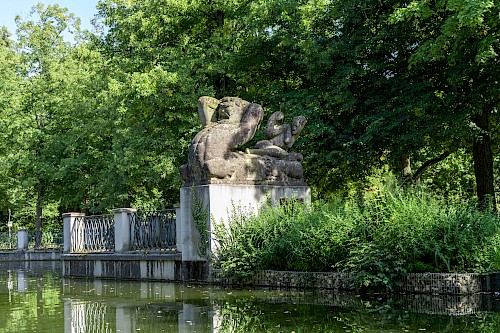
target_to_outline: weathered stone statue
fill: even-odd
[[[225,97],[220,100],[204,96],[199,99],[198,104],[199,115],[203,128],[195,137],[191,143],[188,158],[188,163],[182,166],[180,170],[185,186],[219,183],[238,184],[304,185],[303,176],[303,170],[300,161],[303,155],[289,151],[307,121],[301,116],[293,118],[292,124],[283,124],[284,114],[280,112],[273,113],[270,118],[266,127],[267,140],[260,141],[256,144],[255,149],[248,149],[244,152],[236,150],[252,139],[263,117],[263,108],[258,104],[248,102],[236,97]]]
[[[279,158],[285,158],[298,160],[302,160],[302,155],[297,153],[289,153],[288,151],[292,146],[298,136],[306,124],[306,118],[302,116],[294,117],[291,125],[287,124],[283,124],[284,114],[280,111],[272,114],[268,121],[265,132],[268,139],[266,140],[260,141],[255,145],[255,149],[247,150],[247,153],[252,153],[252,154],[273,156]]]

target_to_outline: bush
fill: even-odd
[[[231,275],[238,277],[250,275],[256,270],[264,269],[310,271],[348,271],[357,273],[359,287],[381,287],[393,289],[398,277],[409,272],[484,272],[500,270],[500,219],[494,214],[480,210],[472,204],[447,201],[427,195],[406,192],[394,185],[394,181],[387,180],[371,186],[358,195],[345,199],[334,198],[326,202],[316,202],[309,206],[296,203],[282,207],[266,207],[256,216],[243,213],[236,214],[227,228],[219,226],[214,235],[219,244],[219,250],[215,260],[215,265]]]

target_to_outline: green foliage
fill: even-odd
[[[385,180],[372,179],[372,184],[360,193],[344,200],[332,199],[327,202],[316,202],[309,207],[301,205],[291,207],[267,207],[256,216],[241,214],[231,221],[228,229],[216,229],[215,236],[220,246],[216,264],[230,274],[238,276],[246,276],[259,269],[313,271],[323,271],[342,270],[357,273],[359,287],[377,287],[394,288],[398,282],[397,278],[409,272],[486,272],[500,269],[499,243],[500,239],[500,220],[497,216],[477,209],[474,205],[461,202],[447,201],[424,194],[419,195],[403,191],[392,176],[386,176]]]
[[[464,149],[459,149],[449,156],[443,161],[434,165],[426,171],[419,184],[425,191],[450,200],[470,200],[475,186],[474,181],[473,162],[469,153]],[[419,156],[419,160],[426,160],[438,155],[427,150],[418,151]],[[415,163],[416,170],[422,163]]]
[[[392,253],[387,249],[378,244],[369,242],[359,242],[359,239],[355,238],[352,241],[351,250],[347,259],[336,266],[342,267],[345,271],[356,272],[356,286],[363,288],[373,288],[384,287],[390,290],[402,283],[399,279],[402,276],[406,275],[407,271],[405,267],[405,261],[396,254]]]
[[[177,168],[186,162],[188,145],[200,126],[196,112],[196,102],[199,96],[236,96],[263,104],[266,114],[281,110],[289,117],[301,114],[308,118],[308,125],[293,148],[304,155],[305,178],[318,198],[354,194],[374,169],[390,163],[392,170],[398,169],[401,156],[411,156],[412,164],[417,167],[446,151],[455,152],[421,177],[423,191],[449,198],[473,198],[473,175],[480,178],[484,172],[475,172],[469,150],[484,137],[491,137],[493,151],[497,153],[498,128],[496,110],[499,104],[498,66],[499,42],[498,3],[490,1],[374,1],[263,0],[247,1],[103,0],[98,3],[97,35],[81,32],[76,16],[57,6],[36,5],[28,19],[17,18],[18,30],[13,36],[3,28],[0,34],[0,210],[3,216],[10,207],[18,224],[33,225],[36,215],[55,225],[57,215],[65,211],[105,212],[120,206],[152,209],[165,207],[178,201],[181,182]],[[316,234],[311,226],[309,231],[325,249],[330,247],[330,232]],[[475,116],[485,112],[490,117],[491,128],[481,128]],[[69,32],[74,33],[76,43],[68,43],[63,36]],[[303,251],[319,252],[306,246]],[[302,237],[296,229],[294,237]]]
[[[222,223],[213,223],[213,233],[212,237],[215,244],[216,252],[211,255],[216,268],[221,268],[229,275],[237,278],[251,275],[258,267],[258,260],[261,254],[258,244],[261,243],[260,238],[265,237],[266,227],[259,223],[261,220],[250,214],[235,214],[227,227]],[[260,233],[261,229],[264,233],[261,237]],[[259,231],[259,233],[252,232]]]
[[[5,177],[0,188],[6,188],[6,206],[12,209],[14,223],[18,225],[41,228],[42,219],[48,228],[52,224],[58,224],[60,213],[57,208],[60,198],[53,198],[57,170],[61,157],[59,146],[62,134],[67,127],[72,109],[79,100],[81,89],[76,88],[79,76],[79,65],[71,55],[71,47],[63,38],[63,34],[69,31],[79,32],[79,21],[65,9],[56,6],[46,6],[39,4],[32,9],[31,16],[27,19],[16,18],[17,29],[15,41],[8,43],[8,50],[13,53],[16,60],[15,67],[9,67],[16,74],[6,82],[15,83],[15,90],[8,107],[2,110],[2,133],[6,136],[2,138],[1,169]]]
[[[209,219],[209,215],[208,208],[204,205],[203,201],[194,194],[193,193],[192,203],[193,201],[192,212],[192,217],[198,232],[199,237],[198,254],[202,257],[206,257],[210,246],[210,234],[208,228]]]

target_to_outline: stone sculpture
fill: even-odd
[[[294,117],[291,124],[285,124],[283,112],[277,112],[271,115],[265,130],[267,139],[258,142],[253,149],[247,149],[243,152],[237,149],[253,138],[263,117],[263,108],[258,104],[248,102],[236,97],[225,97],[219,100],[211,97],[203,96],[198,100],[198,112],[203,128],[195,137],[190,145],[188,159],[188,163],[182,166],[180,170],[185,186],[209,184],[214,183],[287,185],[305,185],[303,178],[303,170],[300,161],[303,155],[289,151],[293,144],[304,127],[306,120],[303,116]]]
[[[279,158],[286,158],[298,160],[302,160],[302,155],[297,153],[289,153],[288,151],[292,146],[298,136],[306,124],[306,118],[302,116],[294,117],[291,125],[287,124],[283,124],[284,114],[280,111],[272,114],[268,121],[265,132],[268,139],[266,140],[260,141],[255,145],[255,149],[247,149],[247,153],[252,153],[252,154],[273,156]]]

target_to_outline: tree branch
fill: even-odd
[[[451,153],[451,151],[446,151],[442,153],[442,154],[435,158],[426,161],[415,173],[412,177],[413,181],[417,181],[426,170],[433,165],[443,160],[448,157]]]

